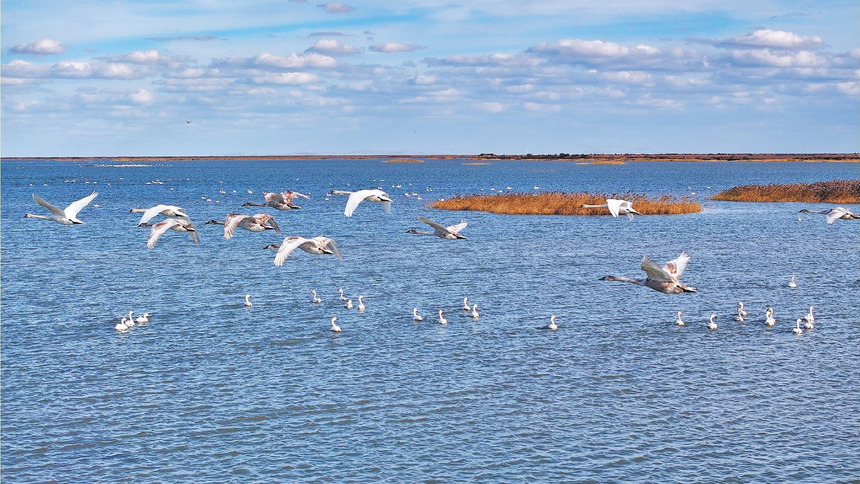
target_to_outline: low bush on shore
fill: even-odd
[[[690,198],[678,198],[666,195],[650,198],[640,194],[606,195],[602,194],[578,193],[545,192],[536,194],[526,193],[482,194],[459,196],[434,202],[430,206],[437,209],[448,210],[480,211],[503,214],[524,215],[609,215],[608,208],[584,208],[580,205],[604,205],[607,198],[618,198],[631,201],[634,209],[645,215],[660,215],[693,213],[702,211],[701,205]]]
[[[860,180],[832,180],[834,181],[794,184],[747,185],[735,187],[721,192],[714,196],[713,200],[728,201],[761,202],[793,202],[851,204],[860,203]]]

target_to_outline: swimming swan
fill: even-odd
[[[340,333],[341,332],[341,328],[335,322],[339,319],[336,317],[332,317],[331,322],[331,331],[336,333]]]
[[[444,318],[442,309],[438,311],[439,317],[439,324],[442,325],[447,325],[448,323],[447,319]]]
[[[471,313],[471,317],[474,319],[478,319],[480,316],[477,310],[477,304],[475,304],[472,306]]]
[[[798,318],[796,321],[796,327],[792,329],[793,333],[798,334],[798,335],[803,333],[803,331],[800,326],[802,319]]]
[[[636,279],[618,276],[607,275],[598,280],[618,281],[627,282],[651,288],[657,291],[669,294],[675,294],[685,292],[697,292],[696,288],[683,285],[678,280],[683,273],[687,264],[690,260],[690,256],[682,252],[678,258],[668,262],[661,268],[651,259],[647,256],[643,256],[641,264],[641,268],[645,271],[647,275],[646,279]]]
[[[147,242],[147,247],[152,249],[161,236],[168,230],[173,230],[179,232],[186,232],[196,244],[200,244],[199,235],[193,223],[183,219],[169,218],[153,225]]]
[[[252,307],[253,305],[253,304],[250,300],[251,296],[252,295],[248,294],[245,296],[244,305],[246,307]]]
[[[133,208],[128,211],[131,213],[143,213],[138,225],[139,227],[148,225],[147,223],[154,217],[159,214],[169,217],[176,217],[190,221],[190,217],[185,213],[183,208],[177,206],[160,204],[148,209]]]
[[[365,311],[366,308],[362,301],[363,297],[362,295],[359,295],[358,300],[358,304],[357,308],[359,312],[361,312]]]
[[[302,208],[292,203],[295,197],[302,197],[306,199],[310,199],[310,196],[298,192],[290,191],[285,191],[280,193],[268,192],[262,192],[266,203],[250,202],[246,202],[241,206],[266,206],[274,208],[278,210],[290,210],[298,209]]]
[[[813,310],[813,306],[810,306],[809,312],[808,313],[804,318],[809,324],[814,323],[815,317],[814,319]]]
[[[467,221],[462,221],[458,224],[446,227],[424,217],[419,216],[418,220],[429,225],[434,228],[434,232],[428,232],[411,229],[407,231],[407,233],[424,235],[434,235],[441,238],[451,240],[467,238],[458,233],[467,226]]]
[[[418,310],[417,308],[413,308],[413,320],[417,322],[420,322],[424,320],[423,316],[422,316],[418,314]]]
[[[792,288],[796,288],[797,286],[795,279],[795,276],[791,276],[791,279],[789,283],[788,282],[788,287]]]
[[[340,260],[342,260],[342,255],[332,239],[323,236],[319,236],[309,239],[297,236],[287,236],[279,247],[273,262],[275,266],[282,266],[288,257],[294,250],[298,248],[308,253],[320,255],[325,254],[334,255]]]
[[[322,302],[321,298],[318,297],[316,292],[315,290],[311,290],[312,295],[313,295],[312,299],[312,303],[317,304],[321,303]]]
[[[135,322],[138,324],[145,324],[149,322],[149,318],[150,314],[148,313],[144,313],[143,315],[136,318],[135,317]]]
[[[618,199],[606,199],[607,204],[599,205],[590,205],[584,204],[580,206],[583,208],[608,208],[613,217],[617,217],[620,215],[626,215],[629,219],[633,220],[633,214],[642,215],[641,213],[632,208],[632,202]]]
[[[381,190],[377,189],[367,189],[353,192],[349,191],[337,190],[330,191],[328,195],[337,194],[349,196],[344,212],[345,217],[351,217],[353,213],[361,201],[375,202],[380,203],[386,212],[390,212],[391,203],[392,201],[388,194]]]
[[[558,325],[556,323],[556,315],[551,315],[550,323],[549,324],[546,328],[551,330],[555,330],[558,329]]]
[[[99,192],[93,192],[91,195],[73,202],[67,206],[65,210],[61,209],[50,204],[43,199],[35,195],[32,195],[33,200],[40,205],[48,210],[52,214],[49,216],[39,215],[27,213],[23,216],[26,218],[32,218],[53,221],[64,225],[85,224],[77,218],[77,214],[97,196]]]
[[[718,329],[718,326],[716,322],[715,323],[716,316],[717,318],[716,314],[712,314],[709,319],[709,324],[708,322],[707,328],[710,330],[714,330]]]
[[[677,313],[677,318],[675,322],[676,325],[679,326],[683,326],[686,324],[685,323],[682,319],[682,313],[683,312],[679,311]]]
[[[765,323],[768,328],[772,327],[776,324],[776,320],[773,316],[775,311],[771,308],[769,306],[766,310],[766,316]]]

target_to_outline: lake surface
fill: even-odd
[[[741,184],[793,183],[858,178],[858,163],[638,163],[590,165],[550,161],[500,161],[478,166],[461,159],[405,163],[333,159],[306,161],[236,161],[115,163],[107,162],[2,161],[2,475],[7,482],[287,482],[291,481],[454,482],[462,481],[847,482],[860,477],[860,221],[839,221],[828,227],[822,215],[798,214],[800,208],[830,208],[816,204],[715,202],[708,199],[718,191]],[[563,191],[689,195],[704,204],[702,213],[670,216],[613,217],[513,216],[431,210],[424,205],[439,198],[508,189],[518,192]],[[597,280],[607,274],[641,278],[640,259],[646,254],[662,264],[685,251],[693,257],[681,281],[700,290],[695,294],[667,295],[630,284]],[[183,206],[200,230],[201,246],[172,230],[147,250],[148,229],[135,227],[140,216],[128,210],[162,203]],[[262,248],[289,235],[327,235],[336,241],[345,259],[294,252],[282,267],[273,266],[274,251]],[[67,226],[22,217],[25,212],[48,213],[31,200],[32,193],[62,207],[96,190],[100,195],[78,215],[85,225]],[[250,213],[272,213],[284,233],[239,231],[227,241],[220,226],[203,224],[231,212]],[[394,199],[391,214],[365,201],[350,219],[342,215],[347,198],[326,192],[381,187]],[[292,212],[240,205],[262,199],[261,192],[290,190],[312,195]],[[450,225],[467,219],[466,241],[407,234],[409,228],[425,229],[419,215]],[[113,327],[129,311],[152,314],[150,323],[119,334]],[[817,327],[797,336],[790,329],[814,305]],[[367,311],[346,310],[338,299],[338,287],[355,301],[363,294]],[[477,321],[461,309],[464,296],[478,305]],[[744,323],[733,321],[738,301],[751,313]],[[777,326],[766,330],[763,311],[774,307]],[[718,331],[705,329],[710,314],[717,314]],[[413,306],[426,318],[419,324],[410,319]],[[559,330],[542,330],[555,313]],[[683,311],[684,328],[673,325],[677,311]],[[329,331],[333,315],[343,332]],[[450,324],[436,323],[441,308]],[[251,294],[253,307],[243,307],[244,295]],[[324,299],[312,305],[311,289]],[[794,274],[799,287],[786,286]]]

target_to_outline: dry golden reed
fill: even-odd
[[[609,215],[608,208],[581,208],[582,204],[593,205],[605,204],[607,198],[619,198],[633,202],[633,208],[645,215],[683,214],[699,212],[703,209],[700,204],[689,198],[677,198],[665,195],[650,199],[640,194],[609,195],[584,193],[543,192],[534,194],[526,193],[511,193],[487,195],[482,194],[459,196],[450,199],[434,201],[430,206],[437,209],[451,210],[479,211],[502,214],[523,215]]]
[[[721,192],[714,196],[713,200],[728,201],[761,202],[793,202],[851,204],[860,203],[860,180],[832,180],[834,181],[795,184],[747,185],[735,187]]]

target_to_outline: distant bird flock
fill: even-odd
[[[648,256],[642,256],[640,267],[647,274],[644,279],[607,275],[599,280],[626,282],[647,287],[666,294],[695,293],[697,289],[683,284],[679,281],[691,258],[683,251],[677,258],[660,266]],[[149,208],[131,208],[129,212],[142,214],[137,226],[151,228],[146,244],[152,250],[160,238],[169,230],[187,233],[194,243],[200,244],[199,232],[184,209],[179,206],[160,204]],[[274,266],[282,266],[297,248],[314,255],[335,255],[338,260],[343,258],[333,239],[322,235],[309,238],[290,234],[279,244],[269,244],[264,249],[277,249],[273,262]],[[224,239],[232,239],[238,227],[253,232],[274,231],[281,235],[281,230],[273,216],[265,213],[254,214],[228,213],[223,221],[210,219],[206,224],[222,225]],[[65,225],[85,224],[78,217],[79,213],[98,196],[97,191],[60,209],[34,194],[32,199],[47,210],[51,215],[24,214],[26,218],[49,220]],[[354,191],[334,190],[327,195],[348,195],[343,215],[351,217],[362,201],[379,203],[385,212],[390,212],[392,199],[379,188]],[[309,200],[310,196],[292,191],[277,192],[263,192],[264,202],[245,202],[243,206],[268,207],[283,211],[300,209],[293,202],[297,196]],[[433,228],[433,232],[410,229],[406,233],[433,236],[449,240],[466,239],[460,232],[468,226],[465,220],[447,227],[427,218],[419,216],[419,221]],[[630,219],[641,214],[634,209],[631,202],[617,199],[607,199],[604,205],[582,205],[591,208],[607,208],[612,216],[626,215]],[[803,213],[826,214],[825,222],[832,225],[836,220],[857,220],[860,216],[843,207],[835,207],[829,210],[799,210]],[[132,310],[113,328],[119,332],[126,332],[136,325],[149,323],[149,312],[134,319]],[[797,318],[792,332],[799,335],[814,329],[813,305],[803,318]],[[479,320],[478,305],[464,297],[462,311],[473,320]],[[742,302],[737,302],[735,322],[744,323],[749,316]],[[766,328],[773,328],[776,324],[773,307],[765,310],[763,322]],[[345,309],[354,309],[353,301],[344,295],[343,289],[338,289],[340,303],[345,303]],[[717,314],[711,314],[706,326],[708,330],[718,330]],[[549,324],[537,329],[558,330],[557,315],[551,315]],[[332,333],[342,333],[337,316],[330,319]],[[366,308],[363,294],[357,297],[357,312],[364,312]],[[674,324],[680,328],[687,324],[682,318],[682,311],[678,311]],[[417,323],[425,320],[415,307],[412,311],[412,320]],[[438,325],[448,325],[442,309],[438,309]],[[316,290],[312,290],[312,304],[323,303]],[[242,306],[252,309],[251,295],[246,295]],[[789,288],[797,288],[796,276],[792,275],[788,284]],[[156,223],[149,222],[158,215],[167,217]]]

